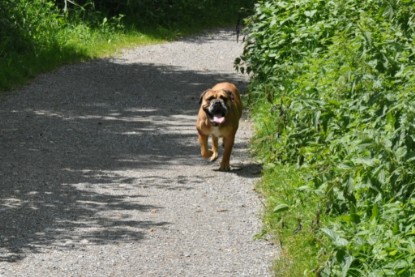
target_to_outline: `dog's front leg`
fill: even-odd
[[[211,162],[215,161],[218,157],[218,137],[217,137],[213,135],[212,136],[212,154],[210,158],[210,159]]]
[[[220,166],[219,170],[222,171],[229,171],[230,169],[230,157],[234,143],[235,135],[234,133],[232,136],[226,137],[223,138],[224,146],[224,151],[222,160]]]
[[[203,134],[199,131],[198,139],[201,151],[201,155],[202,157],[207,159],[211,157],[212,155],[212,151],[208,150],[208,136]]]

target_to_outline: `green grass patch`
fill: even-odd
[[[61,65],[96,58],[109,56],[121,48],[162,42],[172,40],[181,36],[193,34],[205,29],[227,26],[234,26],[241,15],[240,8],[249,7],[253,5],[253,0],[241,0],[224,3],[223,1],[154,1],[150,0],[140,1],[122,1],[118,3],[109,0],[97,1],[90,0],[82,1],[67,1],[68,6],[65,10],[63,2],[48,0],[5,0],[0,2],[0,14],[4,15],[0,21],[0,87],[0,91],[9,90],[26,82],[40,73],[49,71]]]
[[[85,26],[75,26],[75,29],[65,29],[58,32],[59,40],[55,43],[42,48],[35,52],[25,53],[20,54],[14,53],[10,53],[0,64],[0,90],[8,90],[24,83],[41,73],[49,71],[64,64],[79,62],[95,58],[105,57],[114,54],[118,49],[127,47],[157,43],[165,41],[158,36],[141,33],[137,31],[123,32],[107,34],[97,30],[91,29]]]
[[[276,245],[280,247],[280,257],[275,261],[274,268],[275,275],[284,277],[299,276],[315,276],[323,260],[327,258],[327,254],[322,246],[329,243],[327,239],[317,233],[318,229],[327,219],[324,211],[324,203],[320,202],[321,197],[310,188],[307,179],[311,172],[305,168],[301,168],[295,165],[285,165],[272,162],[277,160],[279,151],[273,141],[278,129],[278,120],[274,117],[281,112],[267,102],[256,103],[250,103],[253,108],[252,113],[256,130],[255,135],[251,142],[252,149],[256,156],[261,159],[264,164],[263,177],[257,185],[257,191],[264,195],[266,200],[263,220],[264,224],[263,234],[271,234],[275,241]]]
[[[275,261],[274,270],[277,276],[302,276],[306,272],[313,276],[317,267],[318,261],[322,254],[319,252],[321,241],[317,240],[315,236],[315,230],[319,226],[321,218],[317,197],[311,197],[308,193],[304,191],[304,182],[301,171],[294,167],[290,167],[279,165],[268,165],[264,172],[263,177],[257,188],[262,194],[266,196],[266,211],[264,217],[264,224],[265,232],[273,234],[276,240],[276,244],[280,246],[280,257]]]

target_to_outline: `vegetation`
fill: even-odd
[[[266,231],[277,235],[281,243],[283,256],[277,263],[276,274],[286,276],[312,275],[335,276],[411,276],[415,275],[415,104],[415,6],[412,0],[322,0],[268,1],[260,0],[255,6],[254,14],[246,21],[248,32],[244,53],[236,62],[236,67],[252,76],[249,101],[256,124],[257,132],[252,144],[257,155],[264,163],[264,177],[259,188],[267,197]],[[0,8],[0,90],[6,90],[58,65],[79,61],[109,54],[121,46],[162,41],[205,28],[235,24],[241,7],[250,7],[254,1],[186,0],[178,1],[162,0],[124,1],[102,0],[1,0]]]
[[[208,0],[199,1],[195,0],[180,1],[162,0],[122,1],[104,0],[100,1],[94,0],[0,0],[0,91],[9,89],[16,85],[20,84],[42,72],[50,70],[62,64],[74,62],[106,55],[112,53],[121,46],[152,43],[175,38],[180,35],[197,32],[202,29],[236,24],[240,9],[252,7],[254,0],[236,0],[230,1]]]
[[[248,72],[252,78],[249,100],[256,123],[257,133],[252,147],[265,164],[264,177],[259,189],[267,196],[267,231],[276,234],[281,242],[284,256],[277,263],[277,275],[287,276],[310,275],[333,276],[415,276],[415,270],[415,78],[415,6],[411,0],[299,0],[295,1],[259,1],[252,16],[247,21],[248,35],[243,55],[236,60],[236,66],[243,72]]]

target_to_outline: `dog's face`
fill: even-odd
[[[224,123],[229,110],[232,104],[232,93],[228,91],[224,90],[217,90],[219,91],[212,90],[208,90],[203,92],[201,96],[200,101],[201,106],[206,114],[207,117],[211,123],[215,125],[219,125]]]

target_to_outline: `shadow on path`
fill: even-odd
[[[177,180],[163,179],[151,174],[151,170],[162,169],[172,165],[190,165],[200,162],[194,126],[199,94],[214,83],[225,80],[236,81],[232,75],[202,73],[175,68],[148,64],[118,64],[105,60],[63,67],[55,72],[39,77],[31,85],[0,99],[0,261],[12,262],[24,258],[26,252],[41,252],[46,246],[54,248],[67,248],[80,247],[84,244],[104,244],[135,241],[140,241],[151,228],[164,226],[171,223],[152,220],[140,220],[131,216],[131,211],[148,213],[153,209],[162,209],[163,207],[141,203],[147,195],[139,195],[133,188],[138,184],[154,185],[171,190],[189,188],[186,184],[194,181],[179,176]],[[143,171],[144,176],[127,178],[119,172]],[[196,181],[204,182],[201,176]]]

